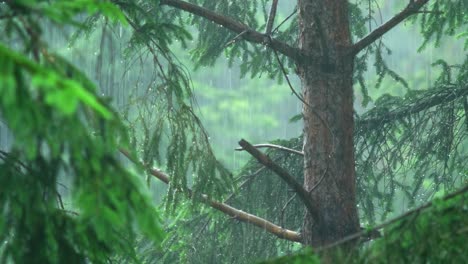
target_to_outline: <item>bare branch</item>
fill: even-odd
[[[295,154],[299,155],[304,156],[304,153],[300,151],[293,149],[288,148],[283,146],[271,144],[255,144],[257,145],[252,145],[256,148],[272,148],[277,149]],[[245,150],[244,148],[240,147],[239,147],[234,150],[238,151],[242,151]]]
[[[277,7],[278,1],[279,0],[273,0],[272,6],[271,7],[270,12],[267,23],[265,35],[270,36],[272,32],[272,29],[274,21],[276,14]]]
[[[247,176],[246,175],[247,179],[245,180],[240,184],[239,183],[238,189],[240,189],[242,188],[255,178],[255,177],[267,167],[263,166],[262,167],[253,173]],[[228,203],[237,193],[231,193],[224,201],[224,203]]]
[[[263,229],[271,233],[280,238],[296,242],[301,242],[302,240],[300,233],[291,230],[285,229],[272,223],[267,220],[234,208],[228,205],[218,202],[210,200],[204,194],[203,196],[204,202],[208,204],[212,207],[226,214],[227,214],[240,221],[248,223]]]
[[[239,40],[245,33],[249,32],[246,30],[237,35],[224,46],[227,47],[231,45],[232,44],[236,43],[238,39]]]
[[[441,15],[445,13],[441,11],[439,11],[423,10],[422,11],[418,11],[414,13],[423,14],[434,14]]]
[[[207,195],[203,194],[201,196],[201,201],[206,204],[213,208],[218,210],[226,214],[239,221],[251,224],[260,228],[282,239],[297,242],[301,242],[302,240],[300,233],[291,230],[285,229],[279,226],[274,224],[267,220],[256,216],[235,208],[223,203],[211,200]],[[157,178],[164,183],[169,184],[170,180],[169,176],[158,170],[144,166],[148,171],[152,175]],[[137,161],[125,150],[121,149],[120,148],[120,152],[124,155],[131,161],[137,164],[141,163]],[[191,191],[190,189],[187,196],[191,196]]]
[[[298,195],[305,205],[308,210],[311,214],[313,218],[318,219],[318,208],[314,205],[312,200],[307,191],[303,187],[303,186],[296,181],[288,172],[275,163],[268,157],[262,153],[252,145],[248,142],[243,139],[239,140],[239,145],[241,146],[254,157],[262,164],[270,169],[283,179]]]
[[[350,49],[350,55],[354,56],[369,45],[389,31],[394,27],[403,21],[403,20],[412,15],[418,13],[420,8],[430,0],[415,0],[416,1],[410,1],[406,8],[385,23],[363,38],[353,45]]]
[[[174,7],[185,11],[195,15],[200,16],[226,28],[238,34],[242,33],[242,38],[250,42],[263,44],[265,40],[265,35],[252,29],[246,25],[229,17],[227,17],[207,9],[194,4],[179,0],[161,0],[161,5],[165,5]],[[300,49],[292,47],[285,43],[275,39],[271,39],[269,47],[287,56],[292,59],[296,60],[300,60],[304,57],[301,53]]]
[[[297,6],[296,6],[292,13],[289,15],[277,26],[272,31],[273,34],[286,22],[295,14],[297,13]]]
[[[284,205],[281,211],[281,218],[280,216],[281,222],[281,226],[284,226],[284,215],[285,211],[290,203],[292,202],[295,197],[296,197],[297,193],[294,193],[287,201]]]

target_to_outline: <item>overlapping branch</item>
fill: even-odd
[[[379,38],[385,34],[408,17],[419,12],[419,9],[430,0],[416,0],[411,2],[402,11],[393,17],[388,21],[354,44],[350,49],[349,53],[354,56],[355,55]]]
[[[160,4],[174,7],[204,18],[215,23],[240,35],[244,39],[250,42],[264,44],[266,35],[259,32],[242,23],[231,18],[217,13],[203,7],[194,4],[179,0],[161,0]],[[294,60],[300,60],[302,57],[300,49],[292,47],[287,44],[276,39],[272,39],[269,43],[269,47],[285,55]]]
[[[256,148],[248,142],[242,139],[239,143],[239,145],[253,156],[262,164],[270,169],[274,172],[279,176],[294,190],[305,205],[307,209],[311,214],[314,219],[318,219],[318,210],[316,206],[313,202],[308,192],[304,189],[302,185],[297,182],[290,174],[274,162],[268,157],[262,153]]]
[[[268,18],[267,25],[265,33],[267,36],[271,35],[272,31],[272,29],[274,21],[276,14],[277,7],[278,1],[279,0],[273,0],[270,11],[270,14]]]
[[[224,203],[219,202],[212,200],[206,195],[202,193],[201,197],[201,201],[206,204],[213,208],[218,210],[230,216],[239,221],[251,224],[260,228],[282,239],[297,242],[301,242],[302,240],[300,233],[290,230],[286,229],[274,224],[267,220],[248,213],[230,206]],[[169,184],[170,180],[169,176],[158,170],[152,168],[146,167],[149,173],[164,183]],[[126,150],[121,149],[120,152],[133,162],[137,164],[140,163],[133,158]],[[188,196],[191,196],[191,191],[189,188]]]

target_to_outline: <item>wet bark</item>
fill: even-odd
[[[313,218],[309,213],[305,215],[302,237],[305,244],[316,246],[323,246],[359,231],[359,223],[356,205],[355,176],[355,170],[353,144],[353,92],[352,87],[353,65],[353,59],[347,51],[351,44],[351,37],[349,26],[347,0],[298,0],[300,31],[300,47],[308,58],[297,65],[302,84],[302,90],[304,99],[307,104],[303,106],[304,128],[304,186],[318,210],[318,217]]]

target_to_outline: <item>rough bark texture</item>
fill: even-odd
[[[302,89],[304,100],[309,105],[304,105],[303,111],[304,121],[304,188],[310,192],[310,197],[317,206],[319,218],[317,219],[306,213],[302,234],[304,243],[315,246],[323,246],[359,231],[359,223],[356,205],[355,190],[355,170],[353,146],[353,92],[352,88],[353,60],[346,51],[351,44],[348,15],[348,4],[346,0],[298,0],[300,31],[300,47],[308,59],[299,64],[298,68],[302,83]]]

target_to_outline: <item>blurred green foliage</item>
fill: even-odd
[[[0,111],[2,118],[15,138],[8,152],[1,150],[0,155],[0,242],[0,263],[105,263],[114,258],[126,258],[138,263],[138,257],[131,241],[142,235],[157,246],[163,238],[159,216],[139,178],[123,166],[118,156],[118,147],[131,149],[126,129],[115,112],[97,95],[96,86],[65,59],[48,51],[46,45],[40,41],[42,29],[38,17],[63,24],[76,24],[73,20],[77,15],[86,11],[93,13],[100,12],[117,21],[122,19],[123,15],[116,7],[108,2],[84,1],[73,2],[57,1],[50,5],[41,1],[16,1],[12,3],[2,3],[2,11],[12,15],[12,20],[2,21],[2,42],[0,46]],[[66,191],[61,191],[61,182],[69,182]],[[22,19],[16,19],[17,12],[21,12]]]

